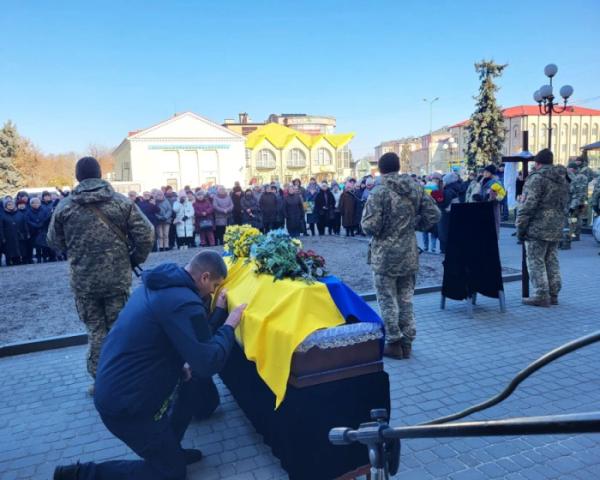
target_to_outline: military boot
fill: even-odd
[[[403,355],[403,359],[408,359],[411,357],[412,349],[412,344],[407,342],[401,342],[401,346]]]
[[[384,356],[396,359],[403,359],[404,357],[402,345],[401,341],[397,341],[392,343],[386,343],[383,354]]]
[[[540,307],[549,307],[550,305],[550,299],[546,297],[542,298],[536,297],[533,297],[529,298],[523,298],[521,302],[525,305]]]
[[[553,305],[557,305],[559,304],[558,300],[558,296],[556,295],[551,295],[550,300],[550,304]]]

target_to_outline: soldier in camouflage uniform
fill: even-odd
[[[440,212],[431,197],[408,175],[399,175],[399,158],[394,152],[383,154],[378,163],[382,181],[371,192],[364,209],[361,223],[363,231],[372,237],[369,254],[369,261],[372,267],[379,306],[386,328],[386,343],[384,354],[394,358],[409,358],[416,331],[412,305],[415,283],[415,276],[418,270],[418,251],[415,230],[428,231],[440,220]]]
[[[67,251],[70,264],[71,284],[79,317],[87,327],[89,347],[87,369],[91,376],[95,378],[97,364],[103,340],[118,316],[128,297],[131,284],[132,271],[128,246],[88,205],[96,205],[116,227],[128,235],[135,247],[134,262],[141,263],[146,259],[154,244],[154,230],[151,224],[134,203],[126,197],[114,191],[109,183],[101,179],[100,165],[93,157],[84,157],[77,162],[76,175],[79,185],[57,205],[51,220],[47,236],[48,244],[57,251]]]
[[[518,239],[525,242],[527,257],[527,266],[534,291],[534,296],[522,299],[524,304],[534,306],[547,307],[551,304],[558,304],[558,294],[561,288],[561,281],[558,257],[558,244],[561,238],[569,201],[569,188],[566,168],[560,165],[552,165],[553,155],[549,149],[543,149],[534,157],[535,169],[527,178],[524,186],[522,202],[517,211],[516,224]]]
[[[580,237],[583,216],[585,215],[587,207],[588,189],[588,180],[586,176],[579,172],[579,168],[577,162],[571,162],[568,166],[569,177],[571,182],[569,192],[570,196],[569,207],[569,227],[572,240],[579,241]]]

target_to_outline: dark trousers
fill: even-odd
[[[341,234],[340,233],[341,227],[341,213],[339,212],[335,212],[334,217],[332,221],[332,225],[333,233],[337,235]]]
[[[215,235],[216,245],[224,245],[224,235],[226,228],[226,226],[221,226],[217,225],[215,228]]]
[[[117,418],[106,416],[101,414],[101,418],[108,430],[121,440],[143,460],[120,460],[97,463],[92,462],[80,464],[79,480],[90,480],[94,479],[105,480],[182,480],[186,478],[186,462],[180,443],[193,416],[209,416],[218,404],[218,393],[211,378],[193,378],[189,382],[185,382],[181,385],[170,416],[166,415],[156,422],[153,418]]]
[[[318,219],[317,227],[319,235],[324,235],[326,227],[327,227],[331,235],[332,231],[331,223],[328,216],[326,215],[320,215]]]

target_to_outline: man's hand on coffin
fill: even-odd
[[[228,325],[235,329],[239,324],[241,320],[243,313],[246,308],[247,304],[242,304],[232,311],[229,315],[224,325]]]
[[[227,289],[223,288],[219,293],[215,304],[217,308],[220,308],[227,309],[227,300],[226,296],[227,292]]]
[[[183,367],[183,378],[184,382],[188,382],[192,377],[192,371],[190,365],[186,362]]]

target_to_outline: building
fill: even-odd
[[[416,158],[413,153],[422,147],[422,138],[412,137],[404,137],[404,138],[382,142],[375,147],[375,153],[374,157],[375,163],[375,168],[377,168],[377,160],[384,154],[390,152],[394,152],[400,157],[401,163],[401,173],[412,173],[418,171],[415,164]]]
[[[257,183],[262,184],[274,181],[289,183],[295,178],[300,178],[304,184],[312,177],[322,180],[341,179],[352,175],[353,171],[352,157],[348,145],[355,134],[331,134],[309,135],[277,123],[268,123],[248,135],[246,141],[246,166],[245,175],[246,183]]]
[[[171,185],[176,191],[187,185],[193,187],[220,184],[230,187],[236,182],[244,179],[245,137],[192,112],[184,112],[146,129],[131,132],[114,151],[115,165],[114,177],[117,182],[125,182],[138,192],[167,185]]]
[[[410,173],[425,174],[432,172],[447,172],[452,161],[451,152],[448,151],[447,145],[454,145],[452,135],[446,126],[429,134],[424,135],[418,138],[416,143],[411,144],[410,162],[409,169]]]
[[[222,125],[223,126],[244,136],[248,135],[261,126],[265,125],[265,122],[253,122],[249,117],[248,113],[238,113],[238,122],[232,119],[226,119]]]
[[[335,117],[329,116],[310,115],[299,113],[293,114],[271,114],[265,123],[276,123],[299,131],[311,135],[331,134],[335,133],[336,121]]]
[[[552,123],[552,150],[558,163],[566,164],[570,158],[581,154],[581,148],[585,145],[600,140],[600,110],[572,106],[560,114],[553,114]],[[506,135],[502,155],[513,155],[522,151],[522,132],[526,129],[529,133],[529,151],[534,153],[548,146],[548,115],[540,115],[538,105],[523,105],[503,109]],[[465,159],[468,140],[467,126],[470,121],[466,120],[448,128],[458,147],[457,155],[461,159]]]

